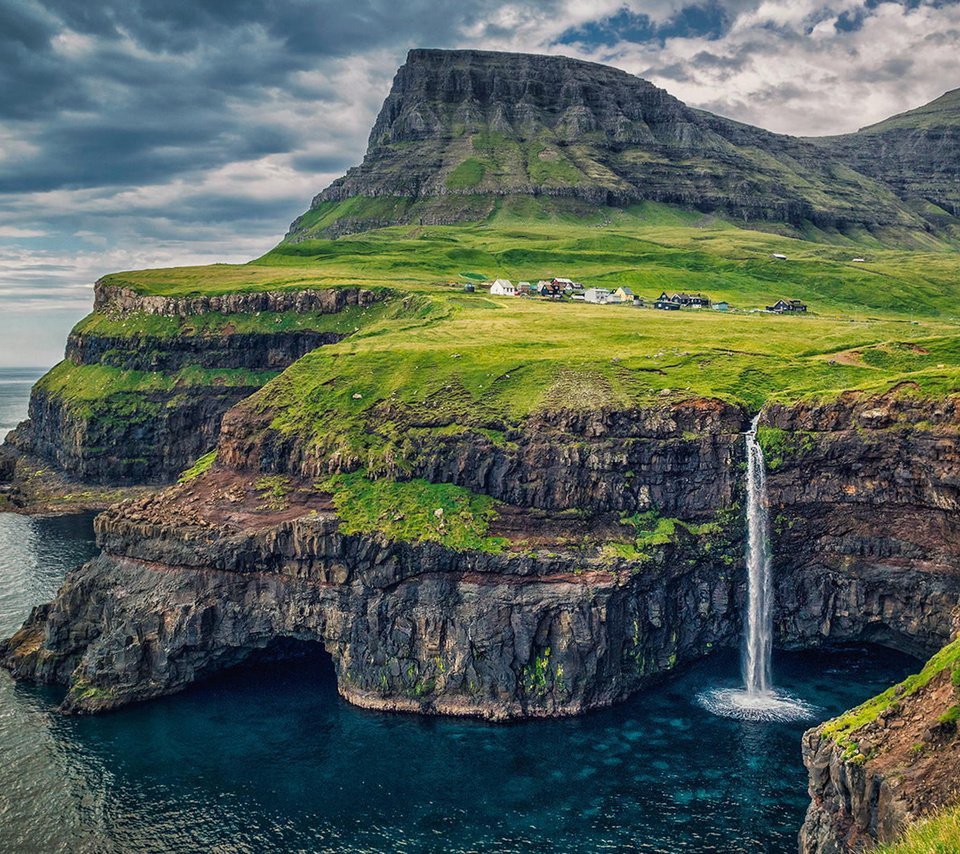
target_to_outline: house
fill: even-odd
[[[653,305],[655,309],[664,310],[678,310],[682,307],[679,303],[669,299],[660,298],[654,301]]]
[[[510,296],[517,296],[516,287],[508,280],[501,279],[497,279],[490,288],[489,294],[493,295]]]
[[[696,294],[676,293],[668,297],[671,301],[679,303],[681,306],[698,307],[710,307],[710,298],[700,293]]]
[[[774,305],[765,307],[768,312],[779,313],[807,312],[807,306],[799,300],[794,299],[788,300],[781,299]]]
[[[551,283],[558,286],[563,290],[566,290],[569,286],[572,290],[576,283],[571,280],[567,278],[560,278],[558,277],[553,279]]]
[[[537,284],[535,290],[541,296],[546,298],[557,299],[561,297],[563,292],[561,287],[555,284],[551,281],[541,280]]]
[[[717,311],[725,312],[730,310],[730,306],[728,302],[724,301],[719,301],[712,304],[712,308]]]
[[[608,302],[612,292],[608,289],[602,288],[591,288],[584,291],[583,297],[586,302],[598,304],[603,304]]]
[[[620,302],[632,302],[635,300],[635,296],[633,292],[629,287],[621,286],[614,291],[613,294]]]
[[[787,256],[783,254],[777,253],[772,253],[771,258],[778,260],[787,260]]]
[[[529,294],[535,292],[533,285],[529,282],[525,281],[520,281],[517,286],[517,294]]]

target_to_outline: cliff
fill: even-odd
[[[287,243],[404,223],[441,223],[483,220],[499,208],[501,198],[515,195],[557,199],[558,210],[576,211],[575,200],[591,206],[623,207],[643,201],[664,202],[703,212],[717,212],[737,219],[844,230],[860,228],[923,230],[930,227],[924,211],[903,202],[910,195],[900,175],[919,173],[923,156],[906,144],[878,159],[870,148],[841,142],[831,145],[776,134],[693,109],[648,82],[613,68],[563,57],[472,51],[413,50],[398,72],[371,133],[364,161],[318,195],[309,212],[292,224]]]
[[[346,533],[330,496],[304,481],[268,482],[216,467],[195,480],[155,497],[120,506],[98,518],[97,533],[104,555],[71,574],[54,603],[37,608],[24,628],[2,647],[3,661],[17,677],[70,684],[64,711],[97,711],[173,691],[287,638],[321,643],[334,659],[341,694],[353,703],[371,708],[482,716],[493,719],[577,713],[619,700],[661,673],[735,641],[739,628],[734,562],[738,549],[735,529],[678,530],[675,537],[653,545],[643,560],[625,560],[603,549],[603,541],[629,535],[615,515],[594,526],[594,536],[584,541],[582,522],[568,514],[538,515],[520,508],[501,508],[502,524],[491,528],[494,548],[459,550],[440,541],[397,542],[372,532]],[[731,566],[718,575],[717,561]]]
[[[167,482],[216,445],[223,414],[305,354],[321,346],[339,342],[362,322],[362,314],[382,299],[385,293],[354,288],[225,294],[213,296],[175,297],[145,295],[99,281],[95,289],[94,313],[77,325],[68,338],[64,361],[38,382],[31,393],[29,419],[8,436],[8,444],[21,452],[54,463],[65,475],[87,483],[135,484]]]
[[[70,684],[65,710],[92,711],[170,692],[285,638],[317,641],[333,655],[342,695],[363,706],[502,718],[573,713],[615,702],[678,663],[738,642],[744,588],[738,475],[744,416],[715,402],[662,404],[648,411],[596,413],[588,422],[572,413],[545,414],[543,423],[578,429],[580,448],[564,447],[559,435],[490,452],[494,469],[477,471],[469,444],[421,435],[412,458],[429,461],[397,481],[329,465],[322,474],[302,455],[281,471],[271,430],[251,430],[240,454],[236,436],[247,409],[233,410],[213,465],[177,488],[114,508],[96,522],[103,556],[72,574],[54,602],[39,608],[3,651],[3,662],[22,678]],[[865,639],[928,654],[948,640],[960,591],[953,506],[959,438],[947,403],[940,423],[929,424],[930,407],[892,398],[832,404],[833,419],[802,407],[770,409],[766,420],[805,427],[789,434],[802,444],[803,461],[783,455],[771,477],[771,496],[779,512],[777,624],[780,645],[800,647]],[[870,436],[876,468],[859,474],[876,492],[851,494],[846,481],[867,424],[879,409],[896,416],[898,427]],[[845,519],[843,534],[830,528],[811,540],[825,510]],[[860,514],[859,508],[884,493],[892,507],[888,515]],[[898,503],[909,508],[910,525],[891,526]],[[618,482],[606,469],[634,465],[633,477]],[[931,463],[923,449],[929,441],[940,444],[939,463]],[[629,446],[626,459],[612,450]]]
[[[910,823],[960,803],[960,788],[955,774],[960,754],[960,735],[957,728],[960,710],[960,641],[955,641],[936,654],[919,673],[841,717],[805,733],[802,756],[809,771],[811,803],[800,836],[800,854],[826,854],[870,851],[877,842],[893,843]]]

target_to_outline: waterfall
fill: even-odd
[[[746,547],[747,583],[747,607],[741,666],[743,688],[713,688],[703,691],[697,698],[698,704],[714,714],[752,721],[779,721],[809,719],[816,715],[817,709],[804,701],[774,688],[771,675],[773,607],[774,597],[769,528],[769,511],[763,453],[757,439],[758,413],[745,435],[747,460],[746,499],[747,540]]]
[[[772,621],[772,604],[773,600],[771,558],[769,543],[769,515],[766,488],[766,475],[763,454],[757,438],[758,414],[752,422],[746,436],[747,467],[746,488],[747,541],[748,599],[747,619],[742,666],[745,689],[750,696],[769,694],[771,687]]]

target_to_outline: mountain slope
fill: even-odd
[[[288,240],[341,234],[406,222],[434,224],[485,219],[505,196],[561,197],[557,207],[577,213],[577,203],[595,206],[623,206],[642,201],[666,202],[705,212],[719,212],[741,220],[778,222],[832,229],[923,228],[923,219],[905,206],[888,187],[838,161],[828,160],[812,142],[772,133],[693,109],[646,81],[610,67],[561,57],[469,51],[413,50],[399,70],[371,134],[365,160],[315,198],[310,211],[293,224]]]
[[[852,168],[888,185],[914,209],[935,225],[947,225],[951,219],[960,215],[960,89],[956,89],[919,108],[900,114],[851,134],[812,140],[836,159],[844,161]]]

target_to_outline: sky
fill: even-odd
[[[92,283],[105,272],[148,267],[246,261],[270,249],[316,193],[362,158],[370,128],[398,67],[411,47],[473,48],[559,54],[608,63],[652,81],[690,104],[778,132],[813,135],[847,132],[922,104],[960,85],[960,0],[629,0],[446,0],[336,0],[0,0],[0,365],[51,365],[61,358],[66,332],[92,305]]]

